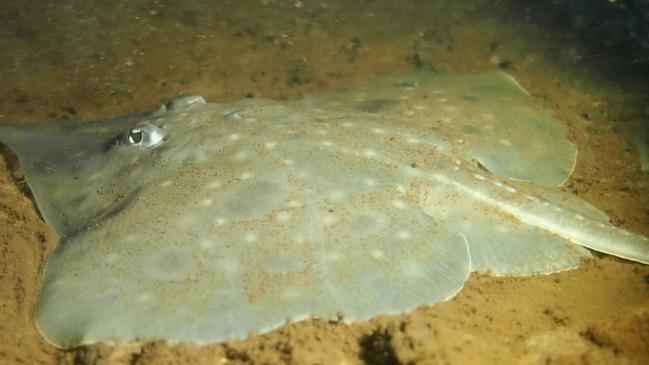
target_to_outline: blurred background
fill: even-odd
[[[0,109],[4,119],[32,119],[89,118],[119,114],[148,107],[179,93],[191,90],[213,101],[246,97],[296,98],[303,94],[360,82],[377,74],[422,69],[438,72],[462,72],[499,67],[514,73],[537,72],[554,78],[549,69],[569,79],[604,79],[608,82],[629,82],[631,87],[641,87],[649,67],[649,0],[557,0],[547,1],[483,0],[361,0],[355,1],[333,0],[304,1],[268,0],[119,0],[110,2],[89,0],[6,0],[0,10]],[[648,99],[643,95],[636,95],[644,104]]]

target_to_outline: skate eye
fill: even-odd
[[[128,132],[127,139],[129,144],[134,145],[140,145],[142,142],[144,138],[144,133],[141,129],[137,128],[134,128],[129,131]]]
[[[118,143],[125,145],[139,147],[153,147],[158,145],[163,141],[165,134],[161,128],[149,123],[136,126],[123,133]]]

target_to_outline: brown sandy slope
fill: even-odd
[[[43,121],[68,118],[87,120],[154,108],[161,101],[190,89],[212,101],[245,97],[296,98],[303,94],[361,82],[381,73],[399,72],[419,68],[445,72],[507,67],[532,94],[545,101],[565,121],[580,152],[577,169],[565,189],[583,197],[607,212],[615,224],[649,235],[649,178],[640,173],[634,147],[627,140],[630,125],[647,124],[646,93],[634,81],[611,76],[611,71],[559,34],[517,21],[519,14],[509,14],[499,1],[474,2],[474,8],[420,1],[417,8],[383,2],[325,3],[273,1],[223,1],[208,8],[193,8],[189,5],[139,0],[126,2],[71,1],[63,4],[11,1],[0,10],[0,51],[0,122]],[[254,335],[245,341],[199,347],[187,343],[173,346],[161,342],[98,346],[63,352],[42,341],[31,319],[40,288],[40,271],[58,239],[39,217],[30,199],[14,158],[5,148],[0,156],[0,364],[303,364],[451,364],[455,363],[602,364],[649,363],[649,267],[607,257],[592,260],[579,269],[558,274],[529,278],[499,278],[475,274],[461,293],[452,300],[402,316],[384,317],[352,325],[314,320],[289,325],[263,336]]]

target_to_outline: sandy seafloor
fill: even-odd
[[[578,194],[607,213],[615,224],[649,235],[649,177],[641,172],[633,136],[640,134],[636,127],[649,121],[649,102],[639,76],[618,73],[625,56],[605,57],[585,48],[568,33],[525,19],[536,15],[511,7],[508,1],[260,1],[40,1],[5,1],[0,11],[0,122],[53,122],[65,119],[90,120],[155,109],[160,103],[180,93],[195,92],[212,102],[252,97],[295,99],[307,94],[360,83],[379,75],[426,68],[438,72],[468,72],[503,67],[565,122],[580,152],[575,173],[563,189]],[[287,325],[266,335],[253,335],[247,340],[201,347],[191,344],[170,345],[163,342],[96,346],[63,352],[45,343],[36,330],[31,317],[40,289],[40,273],[58,238],[41,220],[29,196],[15,159],[5,148],[0,156],[0,364],[462,364],[466,363],[571,364],[649,364],[649,267],[609,257],[599,257],[572,271],[530,278],[497,278],[475,273],[460,294],[449,301],[399,316],[386,316],[352,325],[316,320]]]

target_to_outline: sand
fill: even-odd
[[[396,2],[360,1],[350,5],[342,1],[222,1],[213,6],[137,0],[120,2],[85,1],[60,3],[12,1],[0,10],[0,80],[0,122],[53,122],[64,119],[91,120],[150,110],[177,94],[192,91],[211,101],[256,97],[288,99],[358,83],[381,74],[427,69],[439,72],[466,72],[504,67],[566,123],[579,150],[577,169],[564,189],[581,196],[607,213],[616,225],[649,235],[649,176],[641,173],[633,136],[643,132],[636,128],[648,122],[647,90],[633,73],[620,73],[621,61],[583,47],[560,29],[527,22],[504,1],[446,2]],[[290,324],[263,336],[252,334],[248,340],[203,346],[157,342],[126,344],[103,344],[63,352],[49,345],[39,335],[31,319],[41,286],[41,270],[59,238],[41,221],[14,156],[4,147],[0,154],[0,364],[452,364],[456,363],[583,364],[649,364],[649,267],[605,256],[592,259],[576,270],[529,278],[500,278],[474,273],[461,293],[453,299],[400,316],[385,316],[353,324],[316,320]]]

